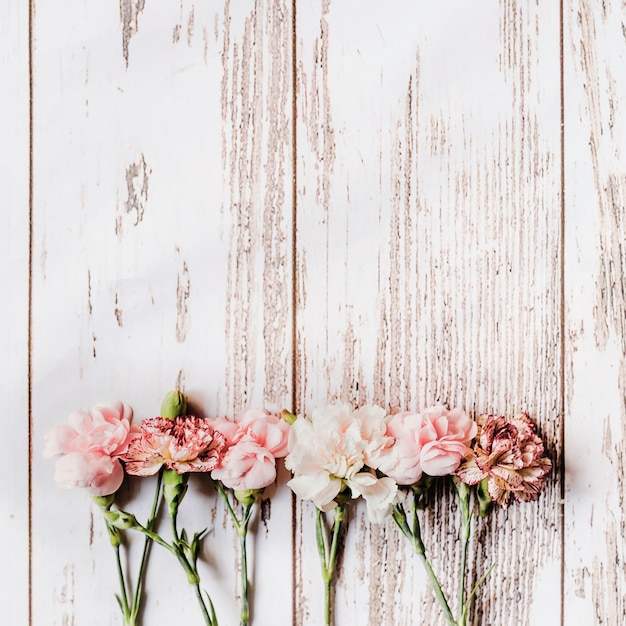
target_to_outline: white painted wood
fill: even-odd
[[[565,424],[566,464],[565,481],[565,623],[621,624],[626,616],[626,556],[624,537],[626,525],[624,468],[626,437],[626,296],[626,179],[624,175],[626,130],[626,84],[621,69],[626,59],[623,25],[626,20],[626,10],[621,2],[593,3],[584,1],[566,3],[564,53],[565,75],[565,188],[566,192],[565,277],[567,301],[567,408]]]
[[[0,231],[0,287],[4,296],[0,312],[0,342],[2,393],[8,401],[3,422],[5,480],[3,484],[3,503],[0,509],[0,529],[3,539],[0,543],[0,602],[5,620],[12,624],[26,624],[28,620],[29,597],[29,407],[28,348],[29,242],[29,54],[28,3],[9,0],[0,6],[0,82],[2,93],[0,101],[0,189],[2,224]]]
[[[33,249],[29,259],[28,5],[10,0],[0,8],[0,85],[11,96],[0,99],[1,188],[7,216],[0,232],[2,291],[11,295],[0,309],[0,347],[15,420],[8,420],[10,482],[1,515],[3,572],[20,585],[0,585],[0,599],[13,625],[121,624],[114,602],[114,560],[100,519],[83,492],[56,489],[51,461],[42,459],[43,434],[72,410],[117,397],[133,404],[138,419],[157,414],[163,393],[179,384],[202,415],[228,413],[251,405],[308,410],[330,398],[377,402],[393,410],[444,401],[476,411],[527,411],[536,418],[558,469],[540,502],[502,511],[479,525],[471,547],[472,577],[495,556],[499,564],[477,599],[473,626],[620,624],[626,611],[624,553],[625,331],[623,121],[624,8],[615,0],[565,2],[562,23],[558,4],[516,0],[505,3],[245,0],[217,2],[36,2],[34,16],[34,174]],[[361,506],[353,508],[335,597],[337,626],[443,624],[419,563],[391,525],[372,529]],[[321,623],[322,583],[314,540],[312,507],[293,504],[283,475],[251,538],[255,626],[314,626]],[[237,624],[234,532],[212,489],[194,479],[181,519],[190,529],[211,525],[204,552],[203,582],[214,595],[223,625]],[[153,550],[144,624],[201,623],[195,601],[171,555]],[[454,599],[459,559],[456,506],[445,491],[423,523],[434,566]],[[122,496],[144,518],[152,495],[150,481],[131,480]],[[28,372],[29,314],[32,318],[32,451],[29,462]],[[561,195],[561,105],[565,110],[565,197]],[[29,595],[28,497],[33,504],[31,588]],[[560,463],[565,444],[565,502],[561,503]],[[563,31],[564,102],[561,98],[561,27]],[[34,273],[29,309],[29,260]],[[132,541],[133,562],[142,542]]]
[[[396,3],[360,2],[358,12],[352,4],[321,1],[298,6],[298,350],[298,407],[307,410],[335,396],[357,403],[373,401],[393,409],[422,407],[440,401],[478,411],[529,411],[539,422],[552,453],[557,449],[560,419],[560,188],[559,22],[558,6],[533,3]],[[554,624],[560,621],[560,564],[559,487],[556,479],[540,503],[503,511],[477,528],[483,543],[472,545],[473,573],[496,557],[499,565],[476,603],[474,624]],[[336,597],[336,623],[401,624],[444,623],[420,568],[391,526],[372,531],[358,508],[352,521]],[[317,554],[309,548],[314,536],[312,508],[303,506],[298,516],[296,623],[322,624]],[[456,515],[448,494],[440,494],[439,503],[426,517],[425,536],[441,579],[454,599],[459,558]]]
[[[290,48],[290,17],[281,3],[201,6],[186,2],[171,6],[124,2],[120,5],[67,2],[38,6],[35,23],[35,172],[33,342],[34,386],[33,533],[34,624],[121,624],[112,595],[116,588],[114,562],[101,521],[82,492],[59,492],[52,481],[52,462],[41,460],[43,433],[73,410],[109,398],[121,398],[134,406],[138,419],[157,414],[163,393],[179,384],[199,412],[210,416],[264,403],[278,410],[289,400],[291,331],[290,256]],[[223,624],[237,623],[234,531],[213,491],[196,479],[181,511],[181,523],[193,531],[211,527],[205,543],[204,586],[212,593]],[[250,549],[258,590],[254,606],[258,624],[288,623],[291,612],[289,575],[284,585],[265,584],[268,570],[290,572],[291,498],[283,491],[266,510]],[[153,549],[147,584],[149,598],[144,623],[156,626],[176,621],[199,622],[198,607],[182,571],[169,554]],[[144,520],[152,497],[150,481],[129,481],[132,507]],[[135,560],[141,542],[132,541]]]

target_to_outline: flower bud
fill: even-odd
[[[187,491],[188,474],[179,474],[175,470],[169,469],[165,469],[163,473],[163,496],[168,505],[170,514],[175,514]]]
[[[292,425],[296,421],[297,417],[294,413],[291,412],[286,409],[283,409],[281,413],[281,418],[285,421],[290,425]]]
[[[183,416],[186,414],[187,406],[187,401],[185,395],[178,390],[171,390],[165,397],[161,406],[161,417],[172,420],[178,416]]]
[[[105,519],[110,526],[121,529],[129,529],[138,527],[139,525],[134,515],[131,514],[124,511],[114,511],[108,510],[103,512]]]
[[[250,489],[246,490],[235,490],[234,495],[237,500],[246,506],[250,506],[254,504],[259,498],[263,491],[263,489]]]

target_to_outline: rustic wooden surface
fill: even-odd
[[[566,453],[564,563],[564,614],[566,623],[623,624],[626,618],[626,483],[624,479],[626,432],[626,157],[626,82],[620,69],[626,60],[625,4],[613,1],[597,6],[591,1],[572,2],[564,21],[564,70],[566,90],[565,113],[565,220],[566,348],[565,369],[566,395],[565,448]]]
[[[255,405],[304,411],[333,398],[382,404],[392,410],[445,402],[477,412],[526,410],[537,419],[556,468],[541,502],[502,510],[477,526],[471,549],[472,577],[496,559],[496,568],[475,602],[473,626],[620,625],[625,619],[626,300],[625,119],[626,8],[617,0],[462,2],[287,0],[157,3],[149,1],[24,3],[10,0],[0,7],[0,156],[5,219],[0,234],[4,304],[0,313],[0,344],[10,408],[7,423],[10,476],[0,517],[3,534],[0,598],[13,626],[121,624],[114,601],[114,563],[101,520],[83,492],[56,489],[51,461],[42,459],[43,434],[73,410],[117,397],[132,404],[139,419],[157,413],[164,392],[178,384],[201,415],[216,415]],[[335,598],[337,626],[444,624],[420,565],[391,524],[371,527],[361,506],[351,508]],[[312,505],[293,502],[283,475],[258,514],[252,541],[255,626],[321,625],[322,587],[314,536]],[[203,555],[203,582],[216,599],[223,625],[236,625],[235,533],[211,490],[194,480],[181,521],[191,529],[211,528]],[[194,597],[167,554],[152,551],[144,624],[200,623]],[[450,492],[438,491],[424,519],[425,540],[444,587],[455,597],[459,559],[457,510]],[[122,494],[143,517],[151,499],[151,481],[129,481]]]
[[[4,618],[11,624],[27,624],[29,617],[29,495],[31,491],[29,417],[29,157],[29,17],[28,4],[15,0],[4,4],[0,12],[0,83],[3,87],[0,103],[0,190],[3,217],[0,238],[1,259],[0,268],[0,287],[4,296],[4,303],[0,310],[0,353],[3,361],[2,376],[2,392],[9,400],[4,427],[7,454],[3,498],[3,504],[0,508],[0,528],[4,539],[0,544],[0,561],[3,565],[0,579],[0,604],[4,609]]]

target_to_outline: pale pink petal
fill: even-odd
[[[396,496],[398,487],[394,480],[386,477],[380,478],[369,472],[362,472],[357,474],[347,482],[351,490],[353,497],[362,496],[366,501],[368,517],[371,522],[376,523],[382,523],[388,516]]]
[[[220,481],[227,487],[237,490],[261,489],[272,483],[276,476],[275,459],[266,449],[260,446],[253,441],[243,441],[230,448],[223,458],[219,467],[213,470],[212,477]]]
[[[82,487],[87,489],[94,495],[108,495],[116,492],[123,482],[124,472],[119,461],[106,456],[101,456],[73,452],[60,457],[55,465],[55,479],[60,488]]]
[[[343,484],[341,480],[333,477],[326,473],[322,472],[317,474],[297,476],[288,481],[288,485],[300,499],[313,501],[316,506],[322,510],[328,510],[334,507],[334,500],[341,490]]]
[[[215,430],[219,431],[224,437],[226,445],[229,447],[238,441],[238,440],[244,432],[244,430],[241,425],[224,417],[219,417],[211,421],[211,424]]]
[[[43,455],[46,458],[72,451],[72,442],[78,435],[75,429],[67,425],[56,425],[45,436],[45,445]]]
[[[470,449],[463,443],[459,441],[449,441],[444,439],[439,441],[432,441],[425,444],[422,449],[420,457],[421,465],[424,472],[431,476],[445,476],[454,472],[458,467],[463,458],[470,453]]]

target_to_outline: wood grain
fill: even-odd
[[[476,6],[453,2],[438,10],[411,2],[384,7],[364,2],[358,15],[343,3],[319,2],[298,11],[298,332],[298,396],[303,410],[337,396],[356,403],[374,401],[394,410],[445,402],[475,411],[528,411],[537,418],[553,455],[558,448],[560,414],[560,101],[553,88],[559,77],[559,9],[522,2]],[[504,510],[477,528],[481,546],[474,542],[472,562],[477,566],[496,556],[499,565],[476,605],[474,624],[534,624],[539,610],[544,623],[559,623],[560,558],[559,489],[556,480],[540,504]],[[365,623],[444,623],[420,571],[392,528],[371,529],[358,508],[353,517],[337,594],[337,623],[355,623],[355,613]],[[454,598],[458,560],[456,507],[444,492],[424,523],[435,567]],[[302,508],[299,518],[297,623],[319,623],[319,582],[307,544],[313,535],[310,509]]]
[[[113,557],[100,519],[81,492],[60,493],[53,484],[50,461],[41,461],[43,433],[73,410],[109,398],[120,397],[134,406],[138,420],[156,414],[164,392],[177,385],[189,395],[194,412],[210,416],[237,411],[254,404],[279,409],[289,400],[291,330],[290,207],[285,204],[290,183],[290,47],[290,15],[282,3],[242,2],[211,7],[185,2],[167,7],[141,3],[121,3],[121,10],[96,3],[40,6],[36,16],[35,99],[34,338],[33,342],[34,382],[34,589],[40,589],[34,612],[34,624],[118,624],[113,594],[116,590]],[[222,623],[236,623],[236,537],[231,523],[211,487],[194,479],[179,520],[192,531],[210,527],[204,549],[203,583],[215,599]],[[291,498],[284,490],[258,517],[250,544],[252,567],[260,584],[253,608],[260,625],[271,615],[286,624],[291,614],[290,601],[270,611],[287,590],[264,585],[269,570],[291,571],[291,546],[281,538],[290,535]],[[183,620],[193,624],[200,616],[191,590],[169,554],[153,549],[147,584],[149,601],[143,622],[157,625]],[[130,481],[122,498],[145,520],[153,487],[150,481]],[[135,566],[141,541],[132,541],[130,557]]]
[[[138,419],[155,415],[165,391],[179,385],[198,414],[212,416],[256,405],[307,411],[331,399],[379,403],[392,411],[444,402],[474,411],[527,412],[536,418],[556,467],[548,490],[536,504],[512,507],[477,524],[470,557],[473,580],[496,558],[496,569],[477,597],[472,626],[620,625],[626,613],[624,444],[626,440],[626,179],[624,175],[626,12],[620,0],[466,2],[245,0],[210,3],[133,0],[47,3],[7,1],[0,11],[0,155],[5,219],[0,234],[4,304],[0,309],[0,352],[5,355],[3,377],[15,419],[5,419],[11,475],[0,520],[4,569],[0,600],[11,625],[118,625],[113,557],[98,513],[79,490],[61,492],[54,486],[52,461],[42,459],[43,434],[72,410],[117,397],[133,404]],[[391,523],[374,528],[359,505],[351,509],[335,599],[337,626],[444,624],[422,569]],[[293,503],[283,475],[260,507],[250,545],[254,580],[254,626],[314,626],[322,622],[323,589],[314,538],[313,508]],[[203,583],[215,598],[223,625],[236,624],[236,538],[223,507],[208,484],[194,480],[180,521],[192,529],[209,526],[202,564]],[[196,602],[169,555],[153,550],[144,624],[198,623]],[[436,571],[456,605],[459,521],[452,493],[438,488],[424,517],[424,536]],[[153,493],[150,481],[128,481],[120,497],[144,519]],[[29,79],[33,86],[32,220],[29,224]],[[141,542],[132,541],[130,565],[136,562]],[[29,17],[34,46],[29,68]]]
[[[0,544],[0,560],[3,564],[0,587],[0,601],[6,621],[13,624],[27,624],[29,617],[29,527],[30,523],[29,500],[29,362],[28,351],[29,316],[29,56],[28,3],[9,1],[0,10],[0,81],[3,96],[0,100],[0,167],[3,173],[0,177],[0,196],[3,204],[0,234],[0,287],[4,296],[0,314],[0,353],[3,357],[2,374],[2,392],[8,399],[7,413],[3,425],[8,476],[3,489],[3,505],[0,510],[0,528],[4,539]],[[21,581],[19,587],[12,584],[13,580]]]
[[[626,83],[620,70],[626,56],[624,29],[626,12],[622,2],[605,2],[601,8],[591,2],[566,2],[565,53],[566,238],[565,274],[566,278],[568,347],[567,408],[565,428],[566,458],[566,531],[564,607],[566,623],[622,624],[626,610],[626,554],[624,544],[626,529],[624,465],[626,436],[626,180],[624,176],[626,128],[625,121]]]

